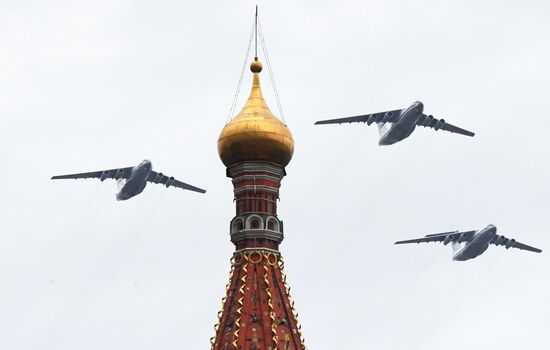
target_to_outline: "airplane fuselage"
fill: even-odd
[[[475,258],[485,252],[488,248],[491,241],[496,235],[497,229],[494,225],[490,225],[485,228],[477,232],[471,240],[465,243],[464,247],[456,251],[453,256],[453,260],[458,261],[464,261]]]
[[[379,145],[382,146],[387,145],[391,145],[400,141],[410,136],[415,129],[417,121],[420,117],[422,115],[424,106],[421,102],[416,102],[406,109],[402,111],[397,122],[396,122],[389,128],[387,132],[380,136]]]
[[[143,191],[145,187],[150,173],[152,169],[152,165],[150,161],[145,160],[134,168],[130,177],[124,184],[116,195],[116,199],[120,201],[129,199],[139,194]]]

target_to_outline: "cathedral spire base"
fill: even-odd
[[[284,272],[284,262],[282,256],[278,253],[259,249],[240,252],[236,252],[231,259],[231,266],[230,281],[227,287],[226,296],[223,300],[223,308],[220,312],[215,337],[211,339],[211,350],[219,350],[237,349],[248,350],[306,350],[301,334],[301,330],[289,291]]]

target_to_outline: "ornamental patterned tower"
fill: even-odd
[[[252,92],[241,112],[226,125],[218,138],[218,151],[221,159],[227,168],[226,175],[232,179],[237,214],[230,222],[230,237],[236,248],[231,261],[231,268],[225,296],[222,300],[222,309],[218,314],[218,322],[215,327],[216,333],[210,342],[213,350],[237,349],[242,350],[301,350],[305,347],[284,272],[284,263],[278,248],[283,239],[283,222],[277,217],[277,204],[281,179],[286,175],[285,168],[293,156],[294,143],[290,129],[271,113],[262,95],[259,78],[262,67],[256,56],[250,67],[253,74]]]

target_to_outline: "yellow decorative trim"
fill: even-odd
[[[243,257],[243,253],[241,252],[235,252],[233,256],[233,258],[236,264],[240,264],[242,261]]]
[[[235,260],[233,256],[230,260],[231,266],[229,274],[229,280],[225,288],[225,296],[223,297],[221,302],[222,306],[221,310],[218,312],[217,317],[217,322],[214,326],[215,331],[215,335],[214,336],[210,338],[211,348],[211,350],[214,349],[217,333],[218,330],[220,325],[221,317],[222,316],[231,282],[232,281],[235,270]]]
[[[301,345],[304,350],[307,350],[307,347],[305,345],[305,341],[302,335],[301,330],[301,326],[298,319],[298,314],[295,309],[294,306],[294,302],[290,294],[290,288],[286,280],[286,276],[284,272],[284,260],[282,256],[280,256],[279,259],[279,266],[281,275],[283,280],[283,284],[288,298],[291,310],[294,318],[296,322],[297,331],[300,339]]]
[[[278,260],[277,256],[273,253],[271,252],[267,252],[269,253],[264,253],[264,255],[268,264],[271,266],[275,266],[277,264]],[[274,259],[273,263],[270,258],[272,258]]]
[[[266,289],[265,292],[267,295],[267,304],[269,307],[269,316],[271,319],[271,332],[273,336],[272,337],[275,349],[279,348],[278,347],[279,338],[277,336],[277,326],[275,320],[275,313],[273,310],[273,302],[272,298],[270,285],[267,276],[269,269],[267,265],[264,265],[263,267],[265,271],[264,277],[264,281],[266,285]]]
[[[243,272],[244,271],[243,275],[240,279],[242,283],[239,289],[239,293],[240,297],[238,300],[239,307],[236,311],[238,316],[235,322],[236,328],[233,334],[234,335],[234,339],[232,343],[233,346],[236,350],[238,347],[238,343],[240,328],[240,323],[242,314],[244,295],[246,284],[247,277],[248,257],[245,255],[243,255],[246,261],[242,267]]]
[[[262,261],[262,254],[260,252],[254,251],[252,252],[250,252],[247,254],[250,262],[254,264],[258,264],[259,263]],[[258,255],[258,259],[257,260],[253,260],[253,254],[257,254]]]
[[[268,265],[263,265],[263,267],[265,271],[264,277],[264,281],[266,284],[266,293],[268,297],[268,301],[267,301],[269,308],[269,313],[271,320],[272,339],[274,343],[274,349],[277,350],[278,348],[278,341],[277,328],[274,309],[274,305],[272,300],[272,296],[270,288],[270,285],[268,277],[268,273],[269,269]]]

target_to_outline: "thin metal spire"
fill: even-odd
[[[259,60],[258,59],[257,45],[258,31],[258,5],[256,5],[255,18],[255,61]]]

